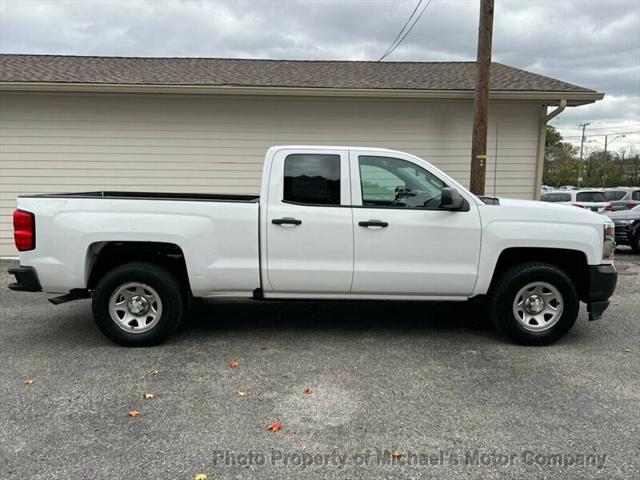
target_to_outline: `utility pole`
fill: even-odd
[[[581,177],[583,162],[583,149],[585,137],[585,130],[588,125],[590,125],[590,122],[587,122],[577,125],[582,128],[582,132],[580,148],[580,153],[579,164],[577,170],[577,183],[580,187],[582,181]]]
[[[487,139],[489,88],[492,45],[492,38],[494,7],[494,0],[481,0],[477,51],[476,72],[476,83],[475,87],[471,161],[470,182],[470,191],[478,195],[485,195],[485,177],[487,158]]]
[[[604,145],[604,149],[603,170],[603,176],[602,180],[603,184],[602,187],[606,189],[607,177],[607,163],[608,159],[607,155],[608,139],[608,135],[605,135]]]

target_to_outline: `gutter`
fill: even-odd
[[[91,93],[157,93],[222,95],[226,94],[243,95],[330,97],[402,98],[449,99],[474,99],[474,90],[380,89],[330,88],[296,87],[270,87],[215,85],[184,85],[118,84],[33,82],[0,82],[0,91],[56,92]],[[574,106],[592,103],[603,98],[605,94],[593,91],[560,92],[546,91],[523,91],[504,90],[490,92],[490,99],[497,100],[543,101],[548,105],[555,105],[562,101],[558,96],[567,101],[567,105]]]

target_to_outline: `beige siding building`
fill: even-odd
[[[137,191],[259,193],[263,155],[268,147],[279,144],[352,145],[384,147],[411,152],[433,163],[463,183],[468,185],[472,125],[473,63],[404,64],[357,62],[291,62],[197,59],[130,59],[1,55],[0,66],[0,255],[14,255],[11,220],[18,194],[104,190]],[[497,64],[493,66],[488,143],[486,194],[531,199],[538,196],[544,144],[544,128],[548,105],[582,105],[603,98],[597,92]]]

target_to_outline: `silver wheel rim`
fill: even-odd
[[[117,326],[129,333],[143,333],[153,328],[158,322],[162,314],[162,302],[157,292],[152,288],[145,284],[137,282],[129,282],[117,287],[109,299],[109,313],[111,318]]]
[[[520,326],[528,331],[537,332],[545,331],[553,327],[559,320],[562,315],[564,302],[561,294],[557,288],[546,282],[532,282],[520,289],[516,295],[513,304],[513,313]]]

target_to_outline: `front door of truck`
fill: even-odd
[[[350,161],[353,181],[354,249],[354,278],[351,294],[374,294],[440,296],[465,296],[472,292],[475,284],[479,259],[481,227],[478,209],[473,203],[467,211],[448,211],[440,208],[441,192],[448,185],[425,165],[420,165],[412,157],[398,158],[380,153],[352,151]]]
[[[344,151],[318,150],[309,149],[299,150],[282,149],[276,152],[271,167],[268,187],[266,217],[263,221],[264,243],[263,252],[266,256],[266,276],[262,278],[266,291],[277,293],[348,293],[351,287],[353,272],[353,231],[348,153]]]

